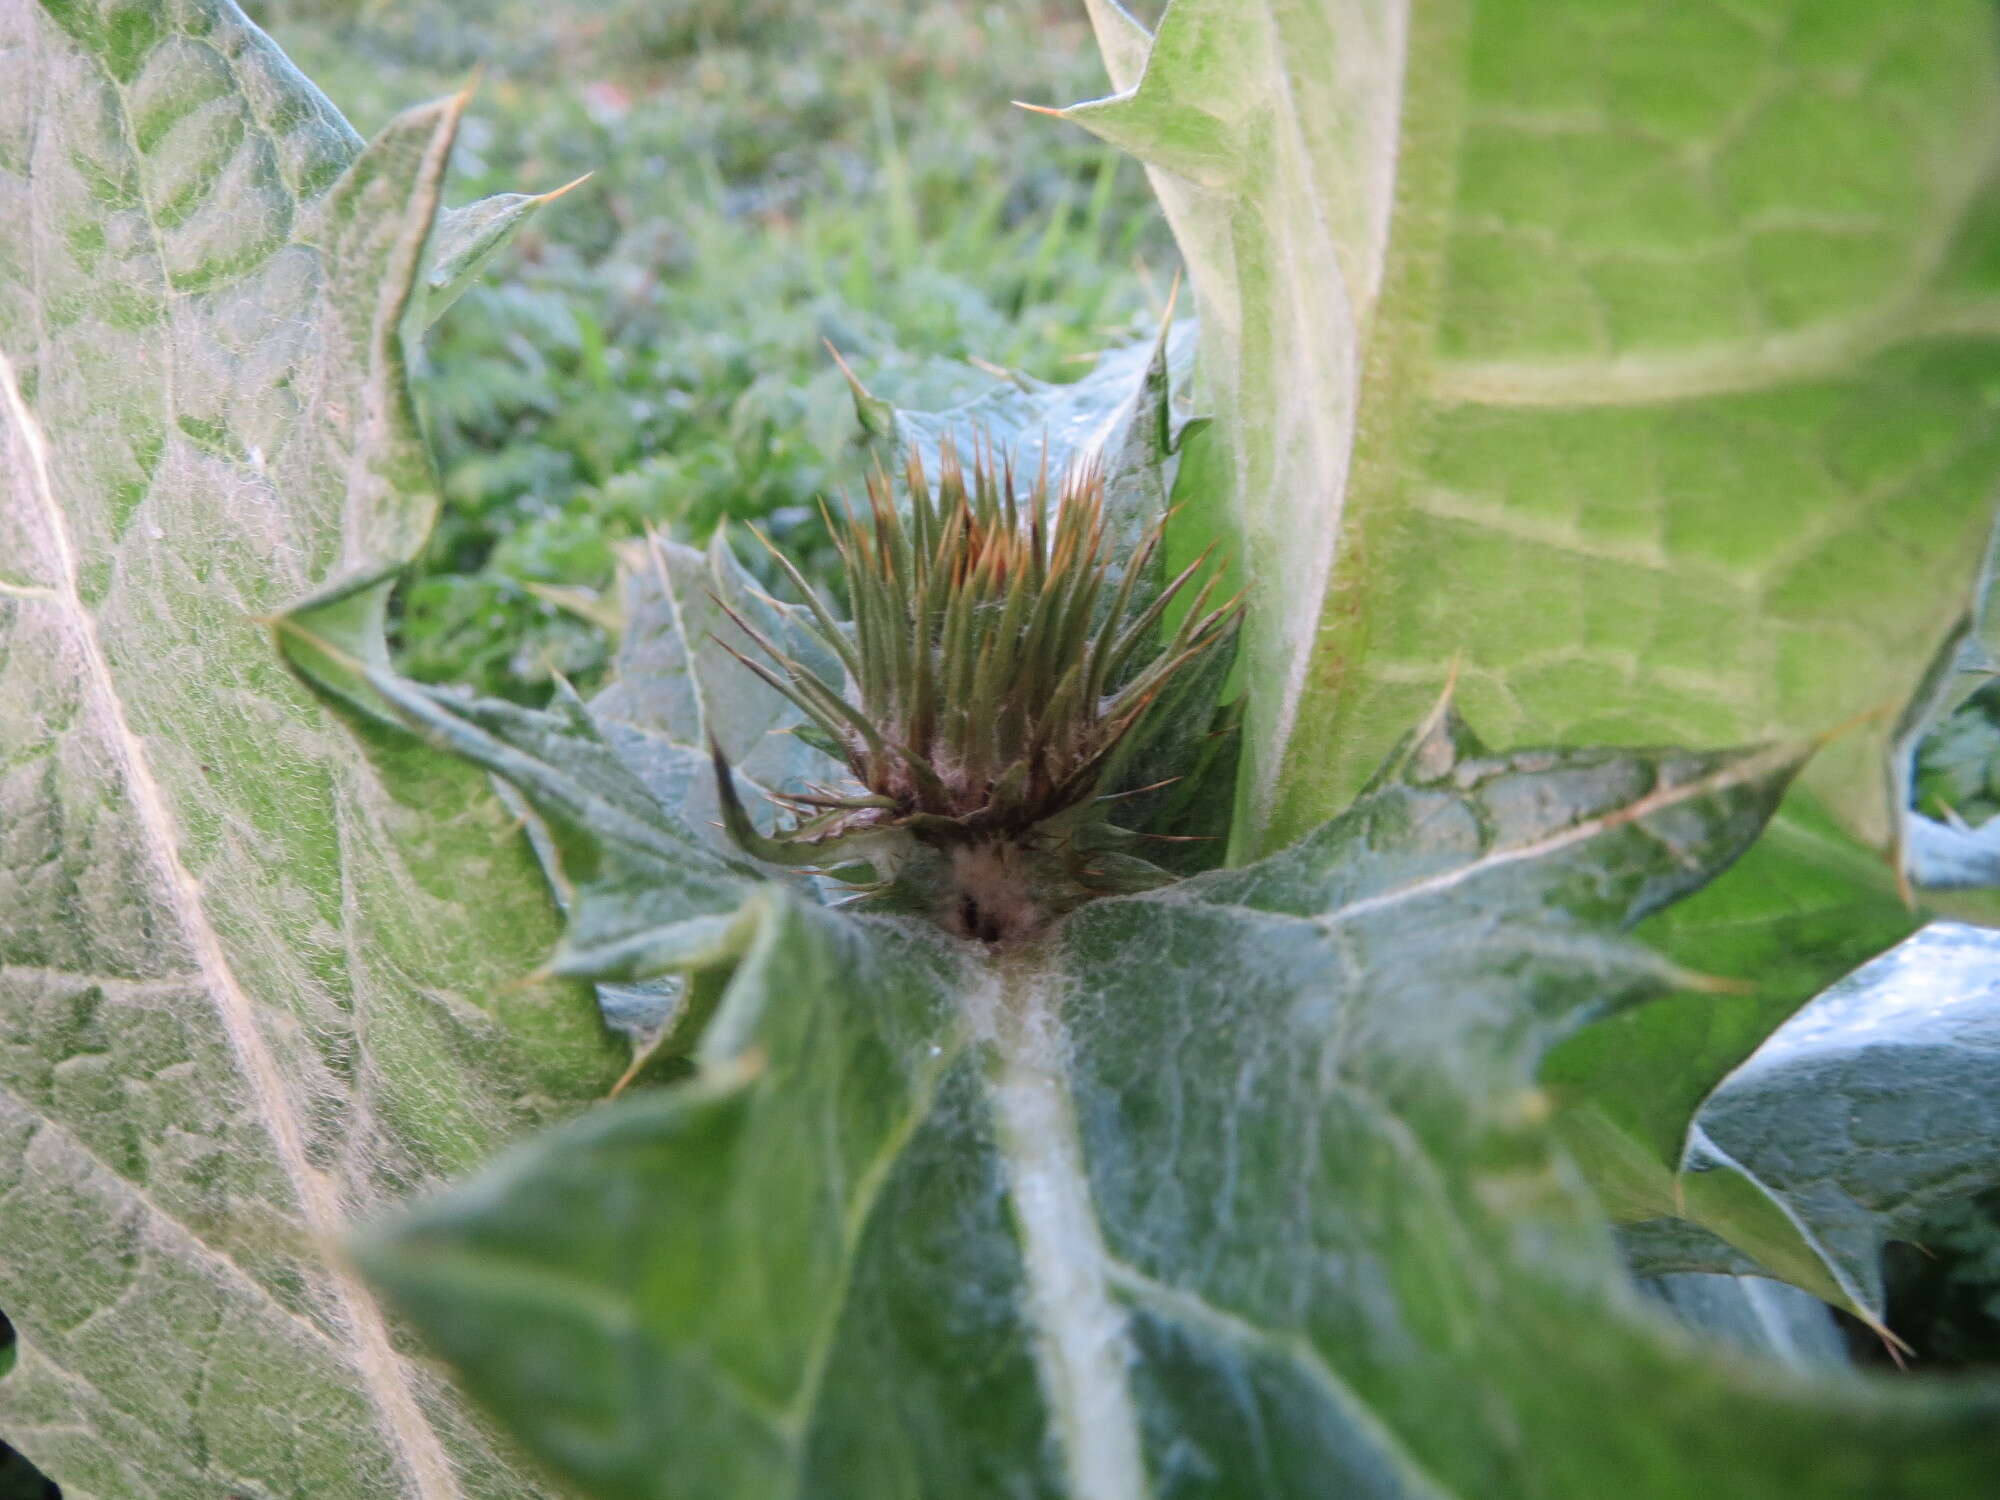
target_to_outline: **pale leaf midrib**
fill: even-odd
[[[426,111],[436,116],[414,181],[430,184],[429,201],[423,213],[406,213],[379,286],[370,323],[368,377],[361,390],[362,428],[348,455],[342,540],[344,562],[357,573],[380,566],[382,559],[371,552],[366,510],[385,482],[368,467],[371,458],[392,452],[396,445],[396,409],[402,396],[400,388],[401,359],[397,344],[401,338],[403,315],[421,278],[425,249],[431,240],[443,176],[469,94],[466,89]]]
[[[1334,231],[1330,208],[1309,168],[1314,161],[1295,96],[1294,68],[1285,65],[1288,55],[1283,48],[1275,71],[1282,89],[1281,112],[1293,153],[1305,165],[1314,196],[1313,219],[1321,225],[1343,268],[1356,328],[1363,331],[1364,341],[1381,289],[1386,268],[1393,205],[1409,33],[1409,0],[1387,0],[1381,6],[1385,34],[1392,38],[1386,50],[1396,64],[1386,69],[1379,86],[1385,98],[1378,106],[1381,118],[1369,118],[1365,109],[1357,112],[1355,124],[1364,134],[1379,127],[1375,176],[1361,174],[1363,191],[1380,190],[1387,201],[1363,205],[1369,233],[1351,261],[1341,236]],[[1264,0],[1268,31],[1275,43],[1285,35],[1278,4]],[[1308,58],[1305,67],[1324,66],[1324,60]]]
[[[53,488],[46,439],[23,397],[11,358],[0,349],[0,403],[16,432],[28,481],[30,510],[39,512],[42,544],[56,579],[51,606],[63,616],[83,662],[82,692],[99,736],[119,771],[144,850],[182,931],[286,1176],[291,1181],[308,1228],[321,1241],[332,1242],[346,1225],[333,1185],[311,1165],[283,1076],[259,1029],[253,1001],[237,975],[203,902],[200,884],[182,859],[177,825],[139,737],[129,723],[94,617],[81,598],[76,552]],[[378,1308],[344,1265],[330,1264],[326,1270],[353,1342],[350,1363],[365,1387],[421,1500],[457,1500],[461,1494],[442,1444],[420,1409]]]
[[[713,739],[707,686],[698,667],[697,645],[687,630],[683,608],[662,543],[657,539],[651,539],[647,551],[670,616],[672,631],[682,645],[683,662],[696,715],[698,732],[702,740]],[[698,743],[694,748],[705,751],[706,746]]]
[[[1129,1381],[1126,1315],[1109,1292],[1108,1265],[1067,1083],[1068,1049],[1058,1003],[1062,988],[1044,953],[998,958],[968,991],[965,1002],[975,1033],[991,1052],[987,1097],[1021,1252],[1024,1312],[1032,1333],[1036,1363],[1072,1500],[1151,1500],[1141,1427]]]
[[[1626,804],[1577,822],[1543,837],[1490,850],[1477,858],[1432,876],[1349,902],[1312,920],[1324,926],[1332,926],[1406,902],[1440,894],[1481,875],[1523,861],[1540,859],[1686,802],[1724,792],[1770,776],[1802,759],[1797,747],[1781,746],[1736,760],[1704,776],[1654,790]]]
[[[1401,475],[1390,450],[1407,419],[1407,405],[1432,374],[1427,368],[1432,285],[1441,272],[1442,236],[1455,169],[1467,0],[1435,0],[1418,10],[1402,4],[1396,111],[1383,140],[1394,156],[1381,184],[1390,201],[1383,223],[1375,293],[1355,331],[1355,390],[1337,499],[1338,519],[1323,560],[1326,585],[1308,602],[1314,629],[1302,648],[1296,688],[1288,687],[1281,703],[1285,730],[1263,748],[1265,785],[1251,796],[1231,849],[1233,863],[1276,847],[1335,810],[1315,785],[1323,773],[1301,774],[1301,744],[1324,744],[1352,647],[1346,644],[1368,606],[1366,579],[1351,578],[1353,549],[1364,563],[1381,496]]]
[[[1294,737],[1342,540],[1362,418],[1375,314],[1388,273],[1410,30],[1406,0],[1391,0],[1383,9],[1395,56],[1381,86],[1393,94],[1374,150],[1385,155],[1374,174],[1361,173],[1361,190],[1386,192],[1390,203],[1366,218],[1374,232],[1371,243],[1351,248],[1337,232],[1300,116],[1277,7],[1266,0],[1260,8],[1280,90],[1273,110],[1299,185],[1311,195],[1308,216],[1339,272],[1334,291],[1344,305],[1354,347],[1342,352],[1350,396],[1333,419],[1307,417],[1292,440],[1314,448],[1304,476],[1313,482],[1309,513],[1302,518],[1294,495],[1289,514],[1280,508],[1259,516],[1255,499],[1244,493],[1246,468],[1240,456],[1235,466],[1239,523],[1251,544],[1287,532],[1285,550],[1291,550],[1302,523],[1311,529],[1303,577],[1286,577],[1288,569],[1274,569],[1294,599],[1283,611],[1291,623],[1276,632],[1278,655],[1284,669],[1269,722],[1252,751],[1240,817],[1246,832],[1231,842],[1234,853],[1247,853],[1254,835],[1268,823],[1278,802],[1287,748]],[[1286,256],[1281,271],[1294,327],[1270,352],[1292,352],[1287,362],[1296,374],[1310,352],[1311,307],[1296,260]],[[1269,180],[1276,186],[1295,185],[1279,170]],[[1295,203],[1285,210],[1294,223],[1303,213]],[[1284,466],[1296,473],[1297,453]]]

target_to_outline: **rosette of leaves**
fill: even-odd
[[[1089,900],[1027,942],[966,943],[928,915],[829,909],[809,885],[758,879],[697,829],[710,798],[698,751],[633,723],[631,683],[598,713],[574,700],[544,714],[419,688],[375,670],[367,684],[408,723],[510,777],[542,829],[570,915],[553,967],[610,981],[686,975],[684,1081],[639,1092],[514,1152],[477,1180],[362,1242],[360,1263],[512,1430],[585,1493],[613,1497],[932,1494],[1161,1495],[1686,1495],[1723,1473],[1734,1495],[1974,1493],[1994,1459],[1990,1408],[1970,1394],[1921,1400],[1854,1383],[1813,1384],[1703,1350],[1644,1311],[1627,1288],[1609,1227],[1556,1146],[1532,1070],[1543,1047],[1587,1016],[1699,983],[1620,931],[1698,884],[1756,836],[1801,761],[1799,752],[1486,751],[1446,704],[1415,730],[1348,812],[1283,854],[1140,893]],[[680,636],[684,659],[756,679],[711,641]],[[662,696],[657,723],[686,711]]]
[[[807,874],[763,874],[719,823],[764,852],[806,853],[759,792],[813,795],[869,737],[803,682],[845,682],[857,645],[826,604],[784,605],[759,593],[728,555],[657,543],[631,560],[615,680],[589,704],[569,694],[543,712],[405,682],[386,665],[370,589],[323,598],[280,627],[294,664],[337,700],[473,760],[512,786],[567,913],[548,972],[596,980],[623,1017],[654,996],[630,1093],[361,1241],[359,1263],[516,1436],[591,1496],[1179,1495],[1686,1496],[1724,1482],[1735,1495],[1942,1496],[1975,1492],[1998,1455],[1991,1398],[1785,1375],[1692,1342],[1632,1294],[1609,1223],[1560,1148],[1534,1072],[1545,1049],[1590,1016],[1712,986],[1628,935],[1631,926],[1698,890],[1757,838],[1807,753],[1787,746],[1708,752],[1559,748],[1491,752],[1444,701],[1410,732],[1346,812],[1277,855],[1132,892],[1076,899],[1006,942],[967,941],[938,902],[858,904]],[[1104,448],[1150,450],[1151,478],[1107,493],[1112,514],[1159,493],[1173,425],[1143,384],[1114,414]],[[1149,609],[1165,581],[1150,567],[1131,597]],[[1165,737],[1193,757],[1196,714]],[[931,525],[870,514],[889,536]],[[835,821],[895,808],[820,808]]]

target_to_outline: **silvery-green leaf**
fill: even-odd
[[[1112,1500],[1222,1495],[1400,1497],[1940,1496],[1976,1493],[2000,1458],[1991,1393],[1919,1393],[1847,1379],[1818,1381],[1699,1348],[1635,1299],[1595,1204],[1557,1148],[1533,1070],[1548,1043],[1589,1016],[1667,993],[1687,977],[1620,929],[1723,865],[1754,838],[1798,764],[1790,753],[1488,752],[1442,712],[1399,751],[1348,813],[1266,863],[1086,906],[1039,943],[996,951],[946,941],[920,922],[828,912],[772,890],[749,900],[692,1081],[632,1097],[537,1141],[365,1240],[361,1264],[538,1455],[601,1500],[986,1495]]]
[[[491,262],[544,206],[579,186],[585,179],[581,178],[543,194],[501,193],[455,209],[446,209],[438,216],[426,268],[412,315],[420,328],[434,323],[479,277]]]
[[[375,605],[367,583],[421,544],[436,498],[403,383],[402,326],[424,258],[457,116],[450,103],[404,114],[367,147],[231,4],[203,0],[166,6],[0,0],[0,941],[0,1305],[21,1338],[0,1390],[0,1431],[77,1500],[309,1495],[316,1500],[498,1500],[540,1492],[432,1371],[411,1358],[354,1275],[324,1253],[350,1220],[483,1159],[506,1136],[607,1088],[618,1059],[579,988],[515,983],[544,956],[554,927],[534,868],[480,774],[343,702],[352,734],[286,670],[261,620],[315,595],[359,630]]]
[[[2000,823],[1990,819],[1977,828],[1935,820],[1913,812],[1906,833],[1906,851],[1911,880],[1928,891],[1982,889],[2000,885]]]
[[[1803,1292],[1759,1276],[1700,1273],[1673,1273],[1642,1284],[1644,1290],[1659,1298],[1683,1321],[1738,1348],[1808,1372],[1834,1369],[1849,1362],[1843,1336],[1825,1304]]]
[[[1769,1277],[1759,1262],[1702,1227],[1680,1217],[1664,1217],[1619,1224],[1616,1238],[1626,1265],[1643,1281],[1684,1274],[1725,1276],[1733,1278]]]
[[[1853,1300],[1880,1312],[1880,1251],[1888,1240],[1908,1237],[1937,1207],[2000,1183],[2000,937],[1985,929],[1939,922],[1863,968],[1803,1008],[1715,1090],[1697,1113],[1684,1165],[1686,1189],[1695,1209],[1752,1195],[1767,1202],[1812,1245]]]
[[[2000,619],[1996,619],[1995,574],[2000,555],[2000,529],[1996,529],[1973,606],[1962,628],[1939,653],[1928,688],[1913,701],[1900,723],[1894,786],[1906,814],[1901,858],[1912,884],[1931,890],[1959,891],[2000,886],[2000,824],[1992,819],[1991,789],[2000,781],[2000,738],[1992,719],[1990,690],[1997,674],[1995,648],[2000,642]]]
[[[1188,378],[1196,340],[1192,321],[1164,322],[1155,338],[1118,347],[1102,354],[1086,376],[1064,385],[1018,376],[997,377],[989,390],[957,406],[934,412],[907,410],[873,396],[855,381],[855,407],[865,435],[886,445],[885,462],[895,466],[914,453],[935,476],[943,444],[951,444],[964,461],[980,450],[1013,467],[1018,485],[1028,485],[1045,464],[1053,479],[1074,463],[1094,459],[1104,466],[1106,514],[1132,544],[1165,510],[1174,489],[1181,443],[1194,419],[1188,409]]]
[[[1115,474],[1139,453],[1170,453],[1189,414],[1175,409],[1175,396],[1186,402],[1185,387],[1194,351],[1195,327],[1188,321],[1164,324],[1156,337],[1116,347],[1099,356],[1089,372],[1076,381],[1057,384],[1022,375],[996,376],[990,389],[968,401],[941,411],[911,411],[856,391],[857,410],[868,432],[890,439],[898,453],[917,452],[934,472],[941,444],[949,439],[963,455],[978,443],[988,444],[1023,475],[1033,475],[1047,451],[1051,470],[1058,472],[1072,456],[1100,454]]]
[[[754,875],[741,859],[727,859],[688,825],[678,805],[655,794],[662,783],[634,773],[637,750],[613,748],[584,703],[565,690],[546,711],[462,696],[379,672],[370,675],[373,686],[404,720],[433,743],[506,780],[532,808],[548,841],[550,864],[565,910],[564,938],[545,968],[551,973],[596,980],[630,981],[694,962],[729,946],[737,910]]]
[[[804,608],[771,599],[743,568],[720,533],[705,552],[661,539],[633,546],[624,557],[621,582],[625,620],[613,664],[613,679],[592,699],[591,712],[599,720],[629,725],[700,753],[704,764],[712,741],[742,776],[762,790],[791,790],[838,773],[837,766],[791,731],[803,722],[802,714],[740,661],[735,653],[763,659],[753,639],[729,615],[730,610],[828,682],[841,682],[838,660],[810,629]]]

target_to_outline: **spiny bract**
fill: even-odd
[[[813,789],[781,798],[800,821],[774,836],[760,835],[743,809],[719,750],[714,755],[728,830],[749,853],[767,860],[832,868],[867,862],[885,884],[926,851],[940,914],[953,929],[992,941],[1024,936],[1088,895],[1148,882],[1142,862],[1111,856],[1101,807],[1169,684],[1234,635],[1239,601],[1209,607],[1218,578],[1202,583],[1177,628],[1164,630],[1163,615],[1206,565],[1206,554],[1146,598],[1164,521],[1152,525],[1129,557],[1114,556],[1101,467],[1091,461],[1070,468],[1052,500],[1046,468],[1021,500],[1010,468],[976,452],[970,475],[947,445],[934,490],[919,458],[911,457],[904,476],[906,515],[882,470],[869,478],[867,515],[827,520],[846,573],[854,623],[845,626],[790,562],[772,553],[806,600],[815,632],[843,666],[844,682],[826,681],[731,610],[753,651],[722,643],[807,717],[799,732],[845,764],[858,787]]]

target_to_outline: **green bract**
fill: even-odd
[[[723,609],[764,660],[724,643],[729,652],[806,716],[815,742],[845,764],[858,789],[821,788],[778,794],[805,819],[776,837],[760,834],[742,808],[721,746],[712,747],[727,827],[744,850],[771,861],[832,867],[860,860],[938,913],[953,932],[987,941],[1024,938],[1085,897],[1164,881],[1166,873],[1111,851],[1100,805],[1144,744],[1146,727],[1173,720],[1158,709],[1184,682],[1213,680],[1190,671],[1231,636],[1238,607],[1206,608],[1217,579],[1211,576],[1170,633],[1159,622],[1203,564],[1198,560],[1160,588],[1152,573],[1161,533],[1158,521],[1124,557],[1106,520],[1103,476],[1093,461],[1068,471],[1051,506],[1045,469],[1023,500],[1010,465],[996,469],[982,451],[969,480],[947,444],[935,495],[916,455],[906,469],[907,522],[880,470],[870,480],[871,519],[834,528],[855,620],[844,626],[782,554],[773,554],[808,600],[813,634],[842,670],[826,679],[725,604]]]

